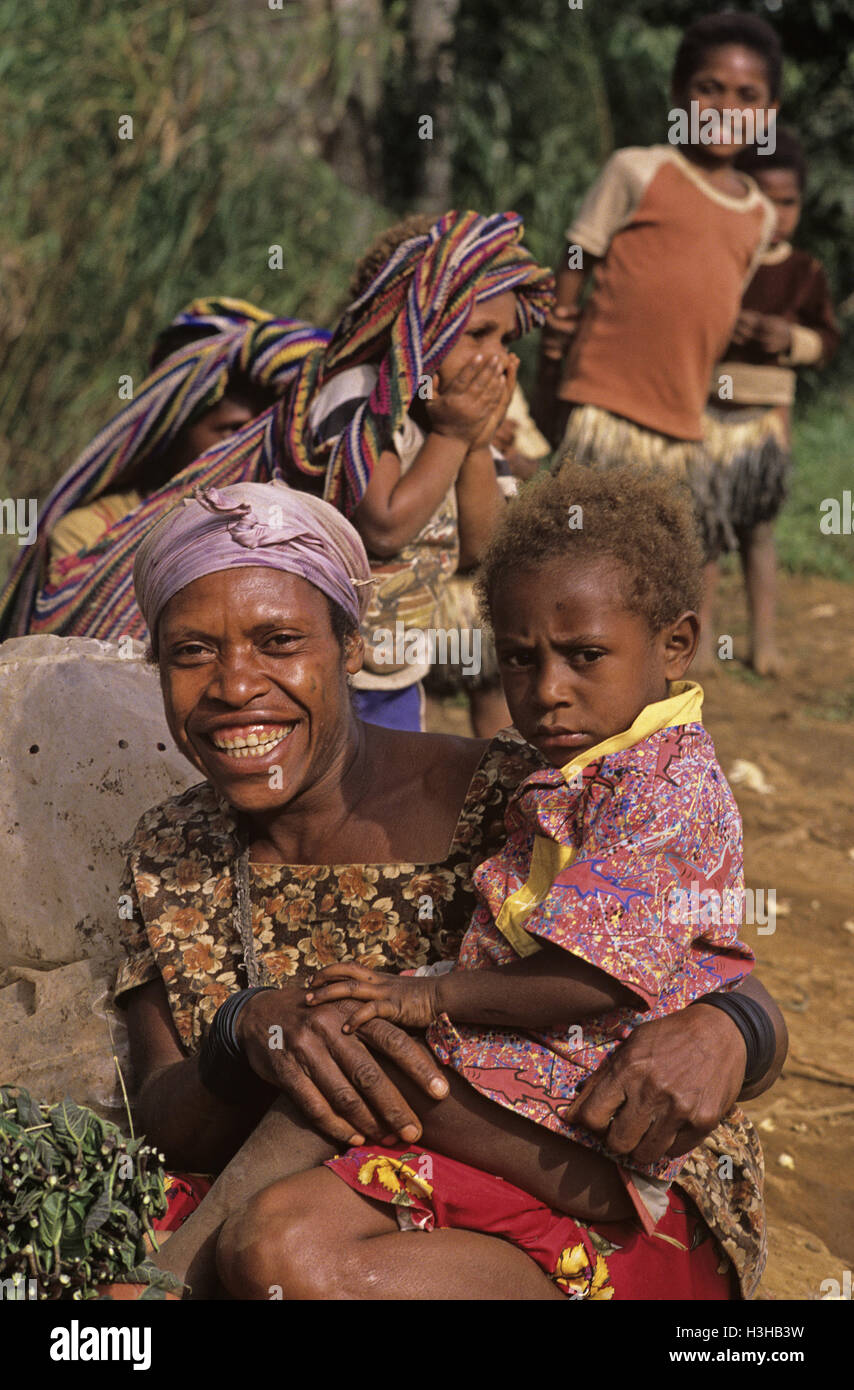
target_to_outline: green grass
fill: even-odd
[[[796,406],[793,449],[794,463],[789,499],[778,521],[776,529],[781,564],[790,572],[818,574],[854,583],[854,536],[822,534],[819,527],[821,501],[827,498],[841,499],[844,490],[854,491],[854,395],[829,390],[800,414]]]
[[[854,683],[850,683],[845,687],[839,690],[829,690],[825,692],[817,703],[805,707],[805,713],[817,719],[828,722],[841,723],[848,723],[854,721]]]

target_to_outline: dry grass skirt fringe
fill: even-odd
[[[758,409],[707,412],[704,418],[705,439],[701,442],[683,441],[659,434],[596,406],[583,404],[572,411],[557,457],[560,462],[567,456],[584,465],[603,468],[628,462],[642,469],[671,475],[675,483],[689,488],[707,559],[713,559],[724,550],[737,549],[740,538],[761,521],[772,519],[783,502],[788,465],[785,421],[776,410]]]

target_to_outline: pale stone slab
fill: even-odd
[[[175,748],[166,725],[156,672],[142,659],[141,650],[122,660],[119,646],[94,639],[33,636],[9,640],[0,647],[0,962],[45,968],[117,952],[117,895],[123,864],[122,848],[143,811],[200,780],[199,775]]]
[[[114,1054],[130,1087],[124,1016],[111,1010],[108,999],[119,957],[117,898],[124,860],[123,847],[144,810],[200,781],[199,774],[176,750],[166,725],[156,671],[144,662],[141,646],[124,656],[119,646],[92,639],[31,636],[0,644],[0,1082],[25,1085],[38,1100],[55,1101],[69,1094],[127,1128]]]

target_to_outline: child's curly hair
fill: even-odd
[[[406,241],[417,236],[425,235],[438,219],[438,214],[415,213],[409,215],[380,234],[363,255],[356,267],[350,282],[350,294],[353,301],[362,294],[396,249]]]
[[[519,570],[530,570],[556,559],[585,563],[606,555],[619,563],[625,570],[624,596],[627,607],[643,616],[655,633],[686,611],[698,612],[702,593],[703,551],[689,489],[678,479],[644,471],[629,463],[600,469],[565,461],[557,473],[544,473],[531,480],[512,502],[482,558],[476,588],[484,617],[492,623],[492,600],[498,587]]]

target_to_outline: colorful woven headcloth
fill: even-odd
[[[296,383],[278,409],[286,416],[284,427],[291,472],[285,475],[296,485],[313,486],[348,516],[352,514],[366,489],[378,457],[404,419],[424,376],[431,376],[460,337],[474,304],[512,290],[517,295],[517,321],[520,336],[541,323],[553,301],[553,272],[540,267],[520,243],[525,230],[520,216],[511,212],[485,217],[469,211],[447,213],[424,235],[414,237],[400,245],[359,298],[346,311],[325,351],[307,356]],[[329,457],[313,457],[306,415],[318,388],[337,373],[365,362],[379,363],[379,377],[373,393],[358,410]]]
[[[143,380],[133,399],[111,419],[55,487],[39,510],[37,543],[22,553],[0,598],[0,638],[38,631],[95,635],[85,616],[93,597],[81,574],[75,582],[63,582],[60,590],[37,604],[38,587],[44,582],[50,531],[66,513],[122,486],[123,477],[144,458],[155,458],[171,445],[181,430],[211,409],[224,395],[232,372],[280,395],[294,379],[307,352],[322,351],[330,335],[298,320],[275,317],[242,300],[225,299],[197,299],[178,315],[169,328],[197,328],[200,336],[173,351]],[[156,515],[169,508],[187,489],[169,485],[153,496],[161,499]],[[227,473],[226,481],[239,480]]]

